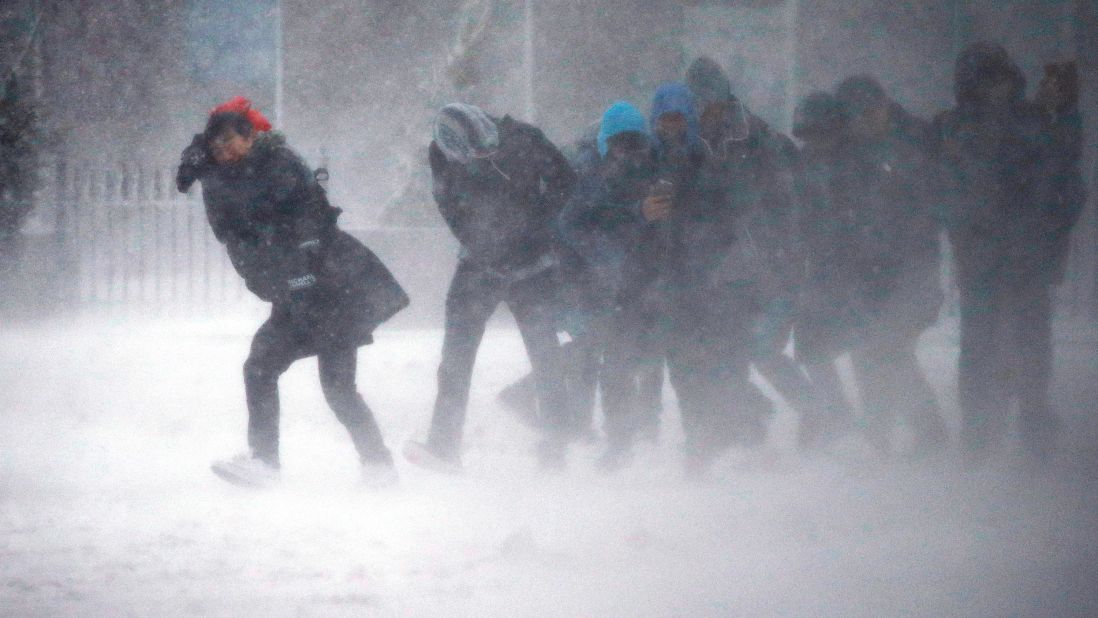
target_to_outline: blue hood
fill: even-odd
[[[608,140],[616,135],[631,132],[647,135],[647,131],[644,117],[636,107],[625,101],[618,101],[611,105],[604,113],[601,121],[597,139],[598,152],[601,157],[606,157],[608,150]]]
[[[673,82],[660,85],[653,99],[649,121],[650,129],[658,148],[663,149],[656,135],[656,128],[659,117],[670,112],[680,112],[687,120],[687,137],[688,145],[692,148],[699,146],[699,119],[694,95],[686,85],[678,82]]]

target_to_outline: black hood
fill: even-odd
[[[954,95],[959,106],[978,106],[982,98],[979,90],[981,81],[988,77],[1001,77],[1010,80],[1014,87],[1015,100],[1022,101],[1025,95],[1026,81],[1020,69],[1010,58],[1006,50],[1000,45],[988,42],[978,42],[968,46],[959,54],[956,64],[954,86]]]

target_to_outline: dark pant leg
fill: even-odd
[[[275,467],[279,467],[279,424],[280,408],[277,381],[293,362],[303,357],[295,339],[291,326],[280,308],[276,307],[266,322],[262,325],[253,338],[249,356],[244,365],[245,391],[249,416],[248,431],[248,443],[254,456]]]
[[[798,444],[803,449],[811,450],[823,446],[832,439],[845,434],[852,428],[854,414],[852,406],[847,398],[841,379],[834,361],[817,355],[804,366],[812,385],[813,391],[819,399],[818,406],[802,411],[801,421],[798,433]]]
[[[585,335],[562,347],[562,352],[564,359],[567,389],[570,397],[570,405],[574,415],[574,424],[577,432],[587,432],[591,427],[593,419],[596,394],[598,389],[598,381],[601,350],[595,337]]]
[[[902,336],[879,338],[852,352],[852,360],[865,408],[867,437],[883,454],[891,451],[890,437],[898,418],[904,418],[917,435],[918,448],[925,450],[941,448],[946,442],[946,432],[933,389],[920,368],[915,354],[917,341],[915,336]]]
[[[654,308],[648,308],[638,317],[641,321],[638,354],[637,394],[638,420],[639,426],[654,429],[658,428],[662,411],[663,389],[668,366],[669,350],[673,340],[672,306],[668,303]]]
[[[635,314],[626,309],[608,318],[605,323],[603,335],[602,362],[599,377],[602,393],[602,404],[604,415],[604,430],[611,448],[621,450],[630,447],[638,424],[639,391],[637,382],[638,370],[641,361],[640,342],[641,323]]]
[[[865,436],[881,454],[891,454],[892,449],[890,436],[895,425],[896,417],[895,412],[900,403],[897,397],[904,394],[898,392],[893,368],[887,365],[900,361],[889,351],[868,344],[851,352],[851,359],[864,408],[864,417],[861,423]]]
[[[750,380],[750,357],[752,353],[746,319],[750,313],[734,297],[705,306],[697,304],[691,312],[688,307],[679,307],[668,358],[671,380],[680,403],[689,454],[708,458],[731,444],[753,446],[765,441],[765,420],[773,411],[773,405]]]
[[[662,408],[662,399],[665,376],[666,354],[665,350],[660,350],[658,355],[654,356],[646,354],[639,364],[637,380],[638,384],[637,390],[638,422],[639,426],[655,434],[658,430]]]
[[[815,390],[823,401],[823,407],[829,418],[842,425],[849,426],[853,415],[853,409],[847,397],[838,369],[834,360],[820,359],[805,366],[806,370]]]
[[[898,410],[899,415],[905,420],[915,436],[914,450],[917,455],[928,455],[938,453],[947,448],[950,440],[947,426],[935,391],[917,359],[917,338],[909,338],[907,344],[896,347],[904,350],[902,361],[895,367],[898,386],[898,396],[902,405]]]
[[[591,427],[595,398],[598,386],[599,359],[601,352],[593,336],[585,334],[561,347],[566,388],[569,398],[569,405],[573,413],[573,421],[575,432],[585,432]],[[536,414],[538,397],[537,379],[532,371],[501,390],[499,397],[513,407]]]
[[[685,439],[687,454],[701,454],[707,451],[718,449],[731,442],[731,437],[724,434],[711,433],[705,422],[707,416],[712,414],[711,406],[714,402],[704,375],[706,362],[703,351],[695,341],[687,344],[682,337],[677,337],[669,352],[669,377],[678,401]],[[708,442],[720,443],[709,449]]]
[[[557,338],[555,308],[546,288],[554,284],[550,276],[537,276],[513,285],[507,292],[506,302],[514,317],[525,345],[538,391],[539,423],[548,433],[560,437],[574,429],[575,423],[565,383],[564,361]]]
[[[384,443],[374,415],[358,392],[356,385],[357,348],[349,347],[321,352],[318,356],[318,364],[321,386],[327,402],[340,421],[348,430],[361,461],[365,463],[392,463],[392,457]]]
[[[821,404],[808,377],[802,372],[798,363],[784,353],[791,336],[793,328],[792,311],[780,313],[773,311],[769,313],[763,310],[756,319],[756,325],[753,330],[756,343],[753,361],[756,368],[775,390],[779,392],[788,404],[802,414],[810,413]],[[757,305],[764,307],[770,304],[759,300]]]
[[[796,361],[781,353],[776,353],[754,361],[757,369],[799,415],[800,419],[797,436],[799,448],[810,450],[825,446],[828,442],[844,433],[852,424],[852,412],[843,394],[841,381],[832,362],[818,362],[802,371]]]
[[[756,368],[782,396],[788,404],[802,414],[810,413],[815,410],[821,405],[812,383],[808,379],[794,360],[779,352],[760,359],[755,360]]]
[[[1009,360],[1002,344],[1003,307],[999,282],[989,277],[979,282],[971,282],[961,287],[961,344],[958,372],[958,390],[963,419],[962,430],[962,443],[970,456],[982,456],[990,446],[1001,440],[1007,425],[1009,400],[1014,390],[1010,382]]]
[[[615,409],[622,409],[622,405],[628,404],[628,409],[607,422],[628,421],[624,426],[630,440],[638,430],[648,439],[654,440],[658,437],[660,421],[663,409],[663,390],[668,360],[668,348],[672,339],[670,318],[666,304],[657,302],[650,305],[639,304],[624,314],[618,328],[615,353],[622,371],[619,380],[628,380],[628,386],[619,386],[617,400],[622,403]]]
[[[459,262],[447,296],[444,340],[438,375],[438,388],[428,441],[428,445],[437,455],[455,460],[459,456],[461,437],[465,419],[472,373],[477,351],[484,333],[486,323],[501,299],[501,284],[481,270],[464,262]]]
[[[1010,287],[1011,321],[1010,330],[1014,364],[1014,383],[1019,401],[1020,429],[1023,444],[1030,453],[1041,458],[1047,457],[1058,430],[1059,421],[1052,409],[1049,396],[1052,373],[1053,354],[1051,287],[1040,280],[1018,281]]]
[[[731,445],[757,446],[766,440],[766,419],[773,411],[773,405],[749,379],[749,365],[746,355],[726,356],[705,348],[682,348],[676,346],[669,358],[671,382],[675,389],[680,405],[688,454],[704,457],[714,456]]]

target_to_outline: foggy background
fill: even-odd
[[[37,113],[38,187],[0,271],[0,612],[16,615],[235,615],[266,612],[275,615],[1095,615],[1098,508],[1098,238],[1093,202],[1098,146],[1098,2],[1092,0],[736,1],[439,0],[435,1],[0,0],[0,68],[18,77],[13,87]],[[458,249],[431,200],[426,159],[430,122],[439,106],[457,99],[537,124],[560,147],[575,141],[615,99],[628,99],[646,113],[657,85],[682,77],[693,57],[709,54],[729,72],[735,92],[755,113],[786,134],[798,98],[857,73],[871,73],[907,109],[927,119],[952,105],[953,59],[966,44],[983,38],[1001,42],[1026,74],[1031,95],[1047,62],[1078,59],[1087,132],[1084,171],[1092,199],[1076,229],[1068,280],[1058,291],[1057,356],[1053,398],[1067,425],[1063,460],[1053,478],[1019,483],[1009,468],[972,475],[922,470],[867,470],[827,463],[790,464],[795,416],[784,406],[772,425],[773,460],[727,462],[714,486],[684,486],[678,479],[680,431],[672,389],[666,388],[665,436],[619,480],[590,471],[596,446],[579,446],[571,478],[535,479],[527,452],[533,437],[495,404],[494,392],[527,371],[520,341],[501,310],[479,356],[470,408],[468,479],[435,479],[404,470],[401,493],[378,498],[353,492],[353,453],[324,406],[311,360],[300,363],[283,379],[285,491],[257,498],[217,485],[207,463],[243,444],[244,406],[239,366],[266,307],[249,296],[207,228],[199,194],[177,195],[173,166],[214,105],[236,94],[248,95],[313,165],[331,169],[330,194],[348,228],[387,261],[413,301],[360,355],[360,385],[393,449],[427,426],[440,345],[442,302]],[[946,303],[939,325],[924,335],[919,356],[956,430],[956,308]]]

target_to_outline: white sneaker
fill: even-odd
[[[365,486],[371,489],[384,489],[394,486],[398,483],[399,479],[395,466],[390,463],[362,463],[362,479]]]
[[[226,481],[235,485],[251,488],[261,489],[275,485],[279,480],[279,470],[253,456],[249,451],[238,455],[228,460],[221,460],[211,463],[211,469],[214,474]]]
[[[410,440],[404,444],[403,454],[410,463],[427,470],[439,473],[453,475],[461,474],[462,468],[460,460],[452,460],[441,458],[427,447],[424,443]]]

